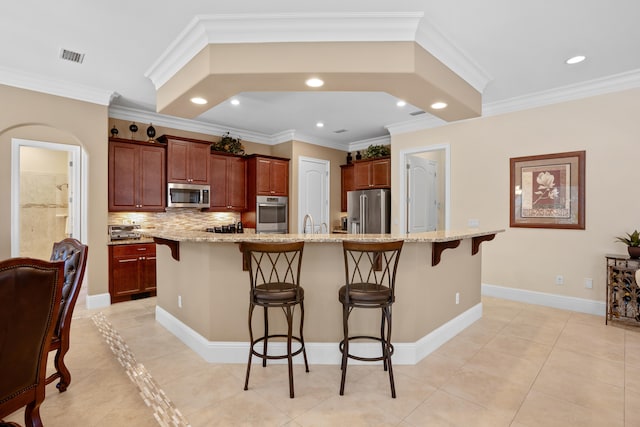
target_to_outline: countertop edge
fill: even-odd
[[[504,229],[490,230],[469,229],[465,230],[440,231],[410,234],[291,234],[236,234],[210,233],[203,231],[186,230],[182,231],[164,230],[146,230],[141,233],[145,238],[156,238],[180,242],[209,243],[237,243],[254,241],[269,242],[281,242],[302,241],[310,243],[339,243],[346,240],[352,241],[375,242],[402,240],[408,243],[423,243],[446,242],[498,234],[504,232]]]

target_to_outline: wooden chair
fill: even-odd
[[[300,284],[300,272],[304,242],[284,243],[241,243],[240,249],[243,253],[247,262],[250,275],[250,302],[248,319],[250,338],[250,349],[244,390],[248,390],[248,385],[252,360],[253,355],[262,358],[264,368],[268,359],[288,359],[290,399],[294,397],[292,358],[302,352],[307,373],[309,371],[303,335],[304,311],[304,291]],[[287,323],[287,334],[274,334],[269,332],[268,308],[280,308],[284,312]],[[252,324],[253,311],[256,306],[262,306],[264,310],[264,336],[254,339]],[[287,350],[285,354],[276,355],[268,354],[268,341],[275,338],[286,339]],[[300,323],[298,336],[292,335],[294,311],[296,305],[300,305]],[[297,349],[292,351],[292,341],[297,341],[301,346]],[[256,346],[260,343],[264,344],[261,350]]]
[[[347,369],[347,362],[349,358],[362,361],[383,361],[384,370],[388,371],[392,397],[396,397],[391,358],[394,350],[391,340],[392,324],[392,305],[395,300],[395,278],[403,241],[381,242],[370,243],[366,242],[343,241],[343,248],[345,267],[345,285],[339,289],[338,297],[343,307],[343,330],[344,336],[339,346],[342,355],[340,395],[344,395],[344,391]],[[354,308],[381,309],[380,336],[363,335],[349,336],[349,316]],[[372,340],[381,342],[381,356],[368,357],[356,355],[349,353],[349,343],[354,340]]]
[[[62,292],[61,307],[50,347],[50,351],[56,350],[54,361],[56,372],[47,377],[46,381],[47,385],[59,377],[60,380],[56,386],[60,392],[65,392],[71,381],[71,375],[64,362],[64,358],[70,346],[70,329],[73,312],[83,280],[88,254],[88,247],[77,240],[72,238],[67,238],[59,242],[54,243],[50,261],[64,261],[64,284]]]
[[[0,419],[25,406],[25,423],[27,427],[41,427],[42,423],[39,412],[39,408],[45,397],[46,373],[48,350],[59,313],[64,277],[64,262],[50,262],[27,258],[14,258],[0,262]]]

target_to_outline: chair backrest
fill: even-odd
[[[241,244],[240,249],[246,257],[250,274],[252,290],[258,286],[269,283],[285,283],[290,284],[292,288],[299,286],[300,280],[300,272],[304,242],[279,243],[245,242]]]
[[[64,261],[65,266],[64,271],[64,283],[62,291],[61,304],[61,308],[54,332],[54,336],[62,337],[63,331],[69,330],[72,315],[82,283],[87,260],[88,250],[88,246],[83,244],[77,240],[72,238],[66,238],[59,242],[54,242],[50,261]]]
[[[37,414],[39,404],[44,400],[47,357],[51,340],[59,311],[64,271],[64,263],[25,258],[14,258],[0,262],[0,419],[26,405]]]
[[[395,290],[395,283],[396,273],[401,251],[403,245],[403,241],[380,242],[369,242],[343,241],[343,248],[345,267],[345,283],[348,289],[355,284],[366,284],[374,286],[359,287],[358,292],[375,292],[380,290],[383,286],[390,289],[392,300]],[[348,298],[349,292],[346,293]]]

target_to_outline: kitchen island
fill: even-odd
[[[305,241],[300,282],[305,290],[304,334],[310,363],[339,364],[340,356],[337,344],[342,338],[342,309],[338,299],[338,290],[344,282],[343,240],[376,241],[405,240],[398,267],[394,308],[392,340],[395,346],[394,363],[414,364],[482,316],[481,291],[481,243],[492,239],[503,230],[471,230],[445,231],[400,235],[306,234],[216,234],[200,231],[147,230],[146,234],[157,242],[157,296],[156,319],[206,360],[218,363],[244,363],[248,354],[248,335],[249,275],[243,268],[243,257],[238,244],[247,241],[280,242]],[[356,334],[379,327],[379,312],[375,310],[360,310],[352,315],[351,331]],[[283,317],[274,310],[270,315],[270,328],[284,328]],[[359,350],[364,354],[379,352],[379,345],[362,343]],[[260,329],[261,316],[254,316],[255,328]]]

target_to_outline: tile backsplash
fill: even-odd
[[[198,209],[182,208],[167,208],[166,212],[109,212],[109,225],[126,224],[140,224],[143,229],[149,229],[151,228],[162,229],[166,228],[188,230],[199,230],[203,231],[207,228],[217,226],[232,224],[236,224],[240,219],[240,213],[210,212],[203,212]]]

